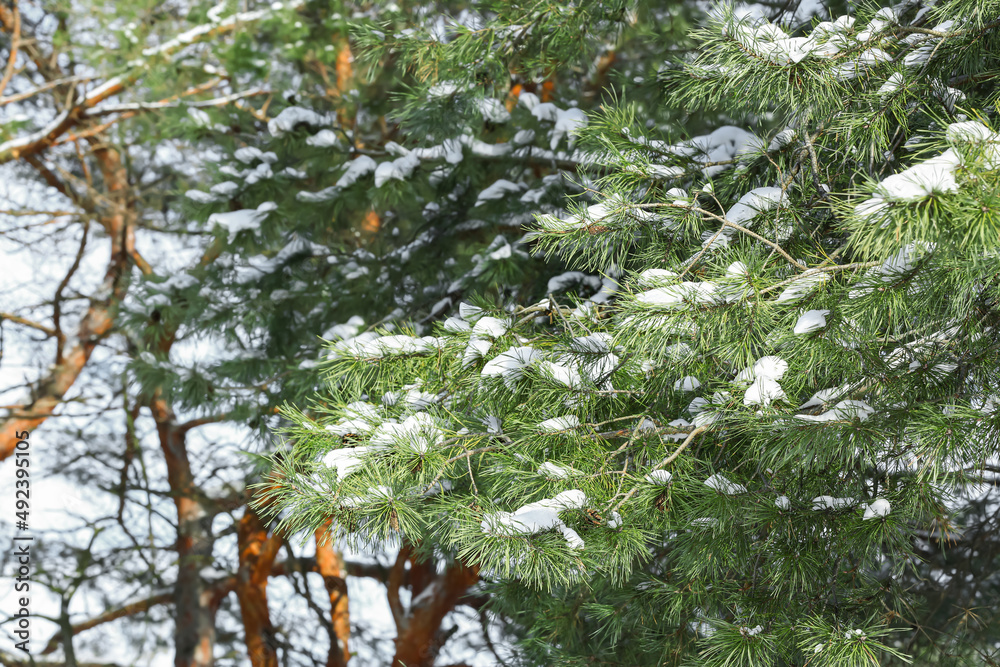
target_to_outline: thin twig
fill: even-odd
[[[489,446],[472,450],[467,450],[461,454],[448,459],[443,463],[440,471],[431,481],[424,491],[425,494],[431,491],[437,482],[444,476],[446,467],[451,464],[464,458],[468,459],[476,454],[494,450],[498,448],[497,446]]]
[[[673,453],[664,459],[649,471],[652,472],[663,468],[671,463],[678,458],[683,451],[689,446],[696,436],[708,430],[708,426],[700,426],[692,431],[684,441],[677,447]],[[635,486],[627,495],[612,508],[612,511],[616,511],[638,491],[639,486]]]

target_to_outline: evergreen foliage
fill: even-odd
[[[185,159],[152,166],[166,214],[157,232],[177,241],[177,256],[135,279],[117,317],[130,340],[129,391],[166,400],[179,412],[253,428],[260,437],[248,449],[270,452],[272,428],[283,423],[276,406],[292,402],[312,414],[309,403],[319,386],[315,369],[324,341],[352,340],[369,329],[426,334],[468,297],[489,304],[531,304],[551,294],[604,302],[611,282],[595,272],[564,272],[562,264],[531,257],[519,239],[537,211],[564,216],[567,194],[584,194],[595,177],[610,170],[607,164],[589,161],[576,146],[576,130],[587,123],[587,114],[640,77],[646,84],[629,98],[657,118],[670,112],[655,106],[657,64],[674,48],[688,10],[621,9],[587,2],[576,11],[552,13],[552,3],[472,8],[465,3],[381,4],[360,8],[348,3],[263,4],[254,27],[236,35],[232,44],[198,56],[201,70],[224,69],[243,90],[261,90],[251,104],[214,106],[185,104],[166,110],[143,139],[173,146]],[[502,23],[493,39],[483,39],[487,17]],[[214,7],[212,21],[225,21],[236,6]],[[431,51],[436,64],[433,78],[421,67]],[[418,545],[422,554],[434,555],[434,543]],[[426,582],[412,578],[414,599]],[[424,664],[432,664],[441,644],[436,645]],[[467,63],[486,62],[478,71]]]
[[[482,41],[488,9],[432,6],[392,7],[350,18],[320,3],[272,11],[257,31],[244,33],[223,60],[228,71],[267,79],[272,89],[284,90],[262,113],[253,107],[180,108],[158,129],[166,137],[183,137],[187,147],[210,151],[204,176],[186,165],[165,177],[176,193],[167,203],[181,214],[168,219],[164,232],[210,240],[170,275],[145,275],[123,315],[129,327],[142,333],[142,353],[130,366],[141,388],[163,391],[185,409],[226,413],[229,419],[265,427],[277,404],[302,401],[317,388],[313,368],[324,339],[349,338],[378,322],[390,327],[406,321],[423,328],[451,312],[463,297],[477,293],[497,303],[533,303],[553,290],[590,297],[605,287],[598,275],[575,272],[550,285],[561,266],[532,259],[519,240],[535,212],[563,213],[566,195],[585,193],[589,173],[600,174],[601,164],[582,164],[583,154],[575,148],[575,131],[587,122],[586,113],[624,78],[647,77],[645,102],[656,89],[648,53],[664,53],[666,46],[651,48],[638,28],[640,15],[593,2],[559,19],[554,30],[552,12],[503,5],[504,35],[528,12],[532,21],[511,42]],[[158,351],[175,335],[184,340],[212,340],[228,351],[221,357],[180,364]],[[446,82],[428,83],[423,67],[428,52],[434,52],[435,71],[452,73]],[[346,30],[381,47],[359,53],[344,36]],[[490,63],[483,73],[467,77],[474,50]],[[503,65],[509,73],[499,80],[492,69]],[[667,25],[659,33],[665,41],[674,28]]]
[[[599,275],[571,272],[550,283],[563,267],[533,259],[518,241],[535,211],[563,215],[566,193],[583,193],[607,165],[584,163],[574,133],[593,109],[629,84],[631,100],[655,113],[656,67],[677,43],[689,9],[629,8],[592,2],[566,8],[552,3],[377,3],[215,0],[189,3],[0,3],[0,47],[6,67],[0,98],[0,162],[8,163],[12,192],[32,185],[32,198],[2,211],[5,248],[29,248],[46,281],[3,306],[5,360],[28,396],[7,401],[0,459],[13,452],[13,433],[45,423],[60,456],[49,463],[62,477],[114,501],[92,528],[102,539],[91,545],[77,535],[49,542],[50,551],[79,553],[82,588],[72,574],[50,573],[45,582],[63,597],[58,625],[87,633],[84,640],[61,631],[47,646],[74,663],[74,643],[100,655],[119,625],[126,626],[141,662],[170,644],[180,665],[249,657],[253,664],[315,664],[323,653],[335,665],[355,651],[354,664],[384,653],[390,637],[372,641],[361,612],[349,625],[342,576],[387,582],[412,564],[407,585],[415,601],[396,618],[397,650],[416,636],[430,646],[422,665],[477,644],[478,630],[440,641],[480,605],[474,572],[410,563],[403,552],[393,569],[338,561],[318,530],[314,545],[290,546],[245,506],[245,481],[260,479],[258,470],[234,449],[267,450],[277,404],[304,403],[318,389],[314,366],[324,339],[348,339],[372,325],[427,331],[473,293],[485,303],[533,303],[550,293],[602,299],[608,285]],[[434,621],[403,637],[403,628],[430,605]],[[96,621],[81,611],[97,594],[104,613]],[[33,372],[21,382],[18,353],[26,351]],[[133,538],[133,526],[157,525],[149,540]],[[455,587],[433,597],[437,576]],[[434,78],[419,66],[434,51]],[[358,49],[372,34],[381,50]],[[488,20],[501,27],[482,40]],[[638,76],[647,83],[640,95],[632,86]]]
[[[534,664],[871,665],[913,660],[960,664],[995,659],[995,500],[984,486],[996,465],[1000,366],[997,330],[1000,137],[996,125],[999,5],[985,0],[959,0],[930,6],[861,7],[854,16],[780,27],[753,11],[722,8],[694,33],[698,54],[661,68],[663,120],[685,113],[751,127],[722,126],[692,139],[642,121],[655,115],[627,99],[571,129],[584,151],[572,161],[598,167],[566,213],[538,206],[526,240],[535,254],[604,276],[601,291],[588,298],[533,286],[471,298],[443,322],[376,328],[334,341],[320,367],[327,386],[313,401],[286,408],[288,445],[275,459],[278,483],[263,497],[288,531],[313,530],[332,518],[340,536],[367,547],[405,542],[431,557],[442,553],[480,567],[498,610],[521,635],[522,662]],[[439,50],[417,36],[403,52],[425,78],[443,71],[446,86],[457,70],[436,65]],[[511,28],[504,22],[462,33],[452,44],[463,59]],[[959,591],[948,583],[967,574],[974,579]]]

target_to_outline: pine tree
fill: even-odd
[[[404,542],[428,556],[447,553],[489,580],[495,607],[521,636],[522,660],[534,664],[870,665],[911,660],[957,663],[994,659],[996,530],[988,473],[995,469],[1000,349],[997,332],[1000,137],[994,121],[1000,4],[979,0],[954,0],[929,6],[862,7],[853,15],[780,26],[751,11],[722,7],[695,36],[699,53],[660,70],[664,107],[692,118],[729,118],[731,123],[694,138],[663,132],[626,102],[597,114],[579,132],[586,163],[602,167],[565,216],[540,211],[527,237],[535,254],[606,278],[598,298],[550,295],[528,306],[503,296],[464,303],[428,336],[414,328],[365,332],[333,343],[321,369],[327,385],[311,404],[287,408],[289,445],[275,462],[280,474],[260,496],[288,531],[311,530],[330,521],[342,537],[369,548]]]
[[[45,285],[55,296],[4,307],[2,318],[18,335],[6,351],[26,347],[41,362],[27,395],[5,406],[0,458],[12,453],[18,431],[43,425],[62,446],[55,467],[82,485],[114,494],[112,512],[94,523],[95,544],[57,543],[80,562],[73,574],[54,573],[44,581],[62,600],[61,631],[44,648],[74,662],[74,644],[100,646],[109,635],[88,630],[131,617],[141,621],[130,631],[171,643],[178,665],[210,665],[216,653],[247,655],[255,666],[285,661],[342,663],[349,658],[345,576],[392,578],[387,569],[338,560],[322,526],[315,532],[316,556],[303,556],[244,506],[243,481],[256,473],[203,434],[218,423],[264,431],[278,402],[302,398],[316,386],[311,371],[323,330],[330,338],[358,328],[358,314],[371,321],[412,315],[438,317],[451,298],[479,285],[500,283],[502,298],[524,298],[538,268],[515,242],[529,202],[555,211],[564,188],[575,187],[562,172],[573,164],[568,129],[583,118],[569,107],[596,102],[612,58],[603,58],[590,70],[561,72],[549,56],[545,75],[521,74],[513,91],[455,89],[441,95],[441,140],[435,143],[396,128],[388,96],[417,81],[387,59],[357,72],[348,31],[356,7],[297,3],[226,4],[182,8],[134,3],[121,12],[83,7],[21,17],[17,3],[1,5],[10,86],[1,104],[25,113],[3,126],[0,160],[13,163],[20,183],[43,183],[59,190],[58,206],[24,207],[3,231],[12,244],[33,244],[39,267],[61,260],[66,271]],[[455,566],[453,588],[438,596],[417,636],[438,643],[448,635],[444,617],[459,601],[477,607],[481,600],[467,590],[476,573]],[[331,609],[312,603],[305,615],[276,606],[267,578],[292,582],[296,602],[311,601],[310,573],[320,574]],[[401,33],[427,14],[425,7],[388,8],[368,20],[388,19]],[[88,618],[70,609],[113,580],[117,585],[99,599],[107,611]],[[435,576],[433,565],[413,563],[407,585],[415,598]],[[164,519],[168,534],[144,543],[132,534],[133,525]],[[577,29],[585,15],[568,28],[564,50],[601,42]],[[88,266],[110,247],[105,282],[95,289]],[[559,102],[531,115],[532,89]],[[589,294],[602,286],[592,275],[565,284]],[[163,454],[162,478],[148,473],[149,451]],[[221,161],[211,181],[196,170],[202,161]],[[418,147],[425,166],[415,167],[402,144]],[[55,230],[40,217],[49,209],[64,225]],[[545,149],[528,151],[533,127]],[[267,201],[276,207],[270,219],[255,209]],[[89,413],[89,394],[108,398]],[[342,181],[341,168],[352,169],[353,187]],[[463,160],[452,175],[445,173],[456,155]],[[260,219],[260,234],[244,225]],[[409,564],[404,552],[394,573]],[[176,575],[163,565],[177,559]]]
[[[265,79],[276,94],[265,103],[233,108],[177,109],[160,131],[182,138],[186,151],[211,151],[204,172],[195,174],[188,163],[164,171],[175,194],[163,232],[194,238],[187,259],[138,279],[120,318],[135,347],[129,371],[139,395],[164,399],[178,411],[203,419],[250,425],[261,437],[250,448],[257,452],[271,448],[269,430],[283,423],[273,412],[284,402],[304,403],[317,388],[314,367],[324,339],[349,339],[376,325],[396,331],[424,328],[456,311],[460,298],[479,291],[497,303],[532,303],[555,291],[602,299],[608,288],[599,275],[563,271],[530,257],[518,240],[536,210],[562,215],[565,194],[585,192],[589,172],[598,175],[604,166],[581,163],[574,133],[619,77],[656,79],[647,57],[665,47],[634,38],[640,14],[602,3],[585,3],[571,15],[497,2],[499,25],[483,31],[485,7],[472,11],[457,5],[453,21],[424,7],[386,8],[361,25],[319,2],[274,17],[236,43],[226,62],[232,75]],[[393,664],[432,664],[447,637],[445,617],[458,603],[480,607],[483,597],[470,589],[479,571],[451,558],[428,561],[431,545],[405,543],[384,578],[397,632]],[[406,587],[423,605],[402,605],[399,590]],[[264,552],[272,535],[256,525],[247,534],[261,533]],[[423,345],[426,341],[397,334],[400,345]],[[325,520],[312,530],[319,542],[327,533]],[[254,607],[268,607],[262,586]],[[423,70],[432,53],[434,81]],[[201,354],[197,347],[225,350],[220,354]]]

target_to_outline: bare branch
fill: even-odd
[[[71,627],[73,636],[77,634],[112,621],[142,613],[157,605],[168,603],[172,600],[173,595],[169,592],[165,592],[112,609],[80,623],[73,624]],[[62,638],[61,632],[57,632],[50,640],[42,651],[40,655],[48,655],[52,653],[60,646]]]
[[[13,13],[12,21],[11,40],[10,52],[8,62],[3,76],[0,80],[0,97],[9,83],[15,72],[15,66],[18,55],[21,37],[21,17],[17,0],[13,0],[11,12]]]
[[[57,334],[55,329],[42,324],[14,314],[2,311],[0,311],[0,321],[6,320],[44,332],[49,336],[56,336]]]
[[[236,13],[216,23],[200,25],[158,46],[143,50],[143,60],[131,63],[127,72],[109,79],[86,94],[76,103],[66,109],[40,130],[28,135],[10,140],[0,145],[0,164],[25,156],[37,154],[51,146],[72,128],[78,125],[103,102],[124,91],[141,78],[149,68],[148,61],[158,58],[172,59],[185,47],[193,43],[215,39],[235,31],[246,23],[262,19],[270,13],[270,8]],[[294,8],[302,4],[302,0],[296,0],[289,5]]]

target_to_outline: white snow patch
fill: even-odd
[[[859,421],[865,421],[874,413],[874,409],[869,405],[863,401],[857,400],[846,400],[838,403],[830,410],[818,415],[794,415],[796,419],[821,423],[825,422],[849,420],[855,418],[859,419]]]
[[[711,304],[716,302],[716,284],[709,282],[683,282],[679,284],[657,288],[636,294],[636,301],[644,305],[655,306],[671,309],[680,309],[685,307],[688,302],[699,304]]]
[[[420,161],[418,157],[411,153],[410,153],[391,161],[381,162],[374,171],[375,188],[380,188],[390,180],[395,180],[404,181],[411,176],[414,170],[420,165]]]
[[[812,499],[813,504],[812,509],[816,511],[829,510],[835,510],[847,507],[852,507],[857,504],[857,499],[848,497],[842,498],[823,495]]]
[[[548,361],[544,361],[538,364],[538,368],[558,382],[570,388],[578,388],[581,384],[581,376],[578,369],[574,366],[567,363],[563,363]]]
[[[511,325],[510,320],[497,318],[489,315],[478,320],[472,329],[472,333],[476,336],[483,336],[495,339],[505,334]]]
[[[819,271],[815,269],[810,269],[805,271],[790,282],[777,298],[775,303],[783,303],[796,301],[806,296],[828,280],[830,276],[825,272]]]
[[[378,166],[375,160],[368,156],[362,155],[346,163],[346,169],[334,186],[341,189],[352,186],[357,180],[374,172]]]
[[[307,145],[318,147],[338,147],[341,145],[341,141],[338,135],[330,129],[324,129],[306,140]]]
[[[780,380],[788,368],[788,362],[777,356],[769,355],[759,359],[750,367],[745,369],[738,374],[734,380],[736,383],[751,382],[760,378],[768,378],[772,380]]]
[[[329,118],[325,116],[308,109],[293,106],[283,110],[274,118],[268,122],[268,130],[271,135],[276,137],[281,136],[288,132],[293,130],[297,125],[304,124],[314,126],[321,126],[329,124]]]
[[[651,484],[664,486],[670,483],[672,475],[669,471],[663,470],[655,470],[645,475],[645,480]]]
[[[542,500],[527,504],[513,512],[499,512],[485,516],[480,526],[484,533],[509,536],[518,536],[531,535],[555,529],[562,533],[571,549],[582,549],[584,544],[578,533],[567,526],[559,517],[559,512],[574,509],[583,509],[587,503],[586,495],[580,490],[569,490],[557,494],[554,498]]]
[[[510,114],[504,106],[499,100],[492,98],[484,98],[475,100],[475,105],[486,121],[499,124],[508,122],[511,118]]]
[[[570,477],[576,471],[571,468],[554,463],[550,461],[545,461],[538,469],[538,474],[549,478],[558,479],[565,479]]]
[[[368,451],[368,447],[355,447],[349,448],[336,449],[327,453],[323,460],[323,464],[330,468],[336,469],[337,473],[337,481],[340,482],[346,477],[361,467],[363,463],[363,457]]]
[[[760,187],[752,190],[746,194],[734,205],[730,208],[725,217],[731,222],[744,226],[759,214],[788,203],[788,195],[779,187]]]
[[[734,495],[746,493],[747,489],[744,486],[729,480],[720,474],[714,474],[705,481],[705,485],[715,490],[727,495]]]
[[[675,391],[679,391],[690,392],[695,390],[701,386],[700,380],[693,376],[685,376],[674,383],[673,387]]]
[[[578,417],[574,415],[564,415],[566,416],[552,418],[544,421],[538,424],[538,429],[543,432],[560,432],[574,429],[580,426],[580,421]]]
[[[524,369],[537,361],[541,360],[541,353],[537,350],[527,346],[512,347],[486,363],[481,372],[482,376],[501,376],[506,384],[510,389],[522,375]]]
[[[234,241],[237,234],[242,231],[256,231],[270,212],[277,209],[277,205],[273,202],[266,202],[254,209],[243,209],[236,211],[212,214],[208,220],[209,225],[216,224],[228,231],[230,244]]]
[[[881,498],[879,498],[866,507],[863,517],[863,520],[867,520],[886,517],[890,513],[891,507],[889,501]]]
[[[405,446],[420,454],[426,453],[429,448],[443,441],[444,437],[442,430],[431,416],[423,412],[419,412],[407,417],[402,423],[391,420],[382,423],[373,433],[369,442],[372,447],[390,447],[394,445],[400,445]]]
[[[520,193],[524,189],[523,186],[505,179],[499,179],[479,193],[475,206],[478,207],[489,201],[504,199],[506,196]]]
[[[831,311],[824,309],[822,310],[809,310],[801,315],[794,326],[793,331],[794,335],[801,335],[822,329],[827,325],[826,317]]]
[[[749,406],[757,405],[764,406],[768,406],[775,401],[785,399],[786,395],[777,381],[768,377],[757,377],[746,391],[744,398],[744,405]]]
[[[914,165],[900,173],[890,176],[883,180],[876,189],[877,194],[890,201],[917,201],[935,193],[945,193],[956,192],[958,188],[954,175],[955,170],[961,163],[961,157],[951,148],[939,155]]]

